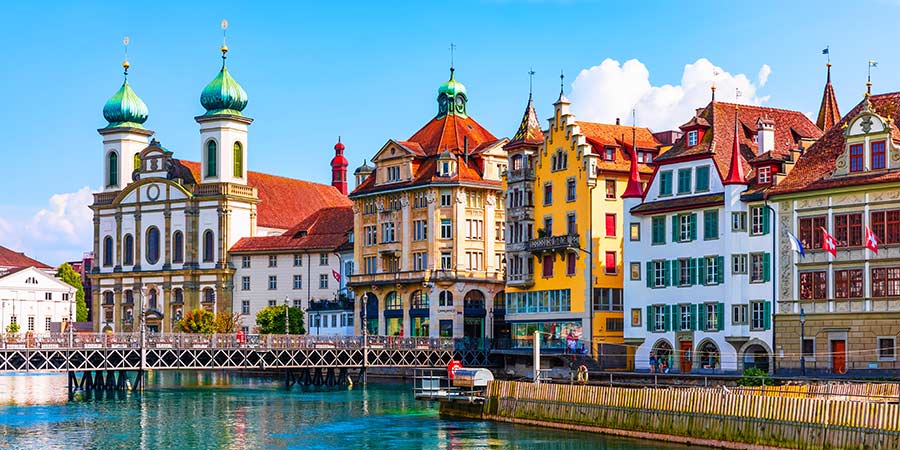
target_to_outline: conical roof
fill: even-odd
[[[512,140],[504,147],[509,148],[527,144],[536,145],[540,145],[544,142],[544,137],[534,106],[532,97],[530,94],[528,102],[519,126]]]
[[[833,86],[831,82],[830,73],[831,64],[827,63],[827,78],[820,107],[816,124],[822,131],[826,131],[839,122],[841,118]]]

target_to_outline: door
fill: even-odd
[[[682,373],[689,373],[692,368],[692,341],[684,341],[680,343],[680,369]]]
[[[846,374],[846,342],[843,340],[835,340],[831,342],[832,370],[834,374]]]

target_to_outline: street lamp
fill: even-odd
[[[803,308],[801,308],[800,311],[801,338],[801,349],[800,364],[801,372],[802,376],[806,376],[805,357],[805,348],[804,350],[805,342],[805,320],[806,322],[805,312]]]
[[[284,300],[285,314],[285,335],[290,334],[289,331],[289,310],[288,303],[289,299],[287,295]]]

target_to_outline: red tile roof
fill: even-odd
[[[816,124],[822,131],[826,131],[840,121],[841,118],[834,90],[831,83],[830,72],[831,64],[827,63],[827,79],[817,119]]]
[[[27,256],[23,253],[14,251],[6,247],[0,246],[0,268],[12,268],[16,269],[29,267],[33,266],[39,269],[51,269],[52,267]]]
[[[272,251],[294,251],[299,250],[312,251],[323,250],[334,251],[340,247],[348,241],[348,234],[353,228],[353,216],[352,207],[346,206],[321,208],[279,236],[262,236],[241,238],[229,251],[233,253]]]
[[[900,171],[895,170],[872,172],[865,172],[851,176],[833,177],[836,161],[845,149],[844,126],[865,107],[864,101],[859,103],[834,126],[829,130],[799,158],[791,173],[768,193],[771,195],[848,186],[866,185],[876,183],[900,181]],[[870,101],[874,112],[883,117],[898,117],[900,113],[900,92],[872,95]],[[893,136],[900,136],[896,127],[892,122]]]
[[[598,169],[603,170],[630,173],[630,168],[632,136],[637,148],[657,152],[662,145],[648,128],[577,121],[576,122],[587,141],[591,145],[593,154],[601,155],[601,159],[598,163]],[[611,161],[603,159],[606,147],[615,147],[615,158]],[[653,173],[653,168],[645,164],[638,164],[639,173],[649,174]]]
[[[257,225],[262,227],[288,229],[322,208],[338,206],[351,206],[352,202],[336,188],[332,186],[256,172],[248,171],[248,185],[256,187],[260,201],[257,207]],[[200,173],[201,167],[200,163],[182,160],[175,160],[176,165],[182,166],[186,170],[181,170],[181,175],[187,183],[194,183],[201,178]],[[190,180],[184,176],[189,174]]]
[[[464,118],[454,115],[448,115],[431,120],[406,141],[395,141],[408,150],[414,155],[412,180],[375,186],[375,174],[368,176],[350,195],[358,195],[433,183],[447,183],[470,182],[489,185],[502,186],[499,181],[483,180],[483,159],[479,156],[484,150],[500,141],[469,116]],[[457,173],[450,177],[437,176],[437,159],[445,149],[455,156],[457,163]],[[466,144],[468,145],[469,156],[465,155]]]
[[[758,119],[768,119],[774,122],[775,133],[774,154],[780,159],[785,159],[791,155],[791,149],[797,148],[801,138],[818,139],[823,133],[801,112],[775,108],[718,102],[712,102],[701,110],[693,123],[701,124],[705,122],[710,124],[701,141],[693,147],[687,147],[687,135],[683,136],[667,151],[654,160],[660,165],[693,157],[712,157],[716,163],[721,179],[725,179],[731,166],[735,131],[735,109],[738,108],[737,115],[742,169],[744,174],[752,176],[749,161],[756,158],[757,144],[753,142],[753,136],[756,132]]]

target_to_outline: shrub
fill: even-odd
[[[768,373],[756,368],[750,368],[745,370],[744,370],[742,378],[738,380],[738,384],[742,386],[750,386],[775,385]]]

